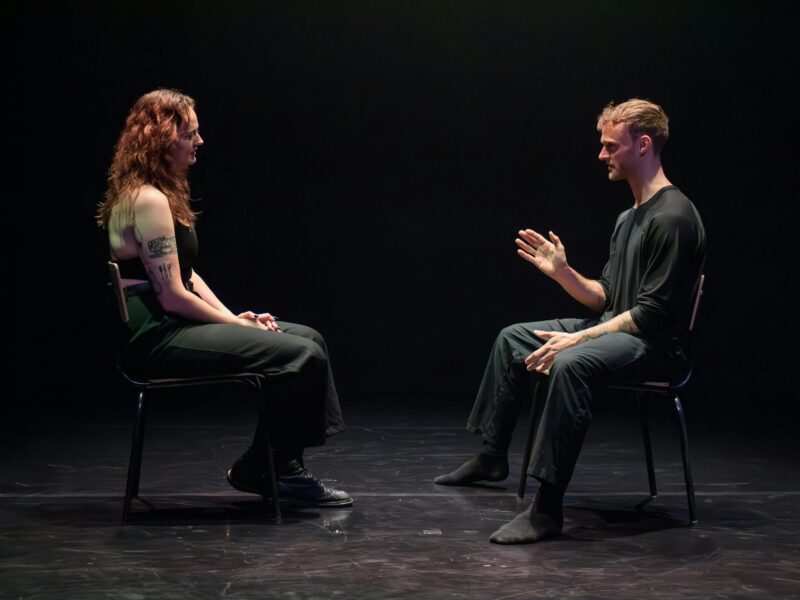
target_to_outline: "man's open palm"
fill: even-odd
[[[533,230],[528,229],[519,231],[519,237],[515,241],[519,248],[517,252],[521,257],[535,266],[549,277],[553,277],[560,271],[567,267],[567,261],[564,247],[560,239],[551,230],[549,234],[550,240]]]

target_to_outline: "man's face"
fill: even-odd
[[[638,164],[639,154],[637,140],[633,139],[625,124],[613,124],[609,122],[602,126],[600,141],[602,145],[598,158],[607,165],[609,181],[617,181],[626,179],[635,171]]]
[[[193,165],[196,161],[196,149],[204,143],[199,133],[199,125],[195,111],[191,108],[189,111],[189,120],[186,124],[185,128],[180,132],[177,139],[173,141],[169,148],[169,152],[176,165],[184,168]]]

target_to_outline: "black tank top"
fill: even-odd
[[[177,221],[174,222],[177,251],[181,274],[181,279],[185,286],[190,278],[194,261],[199,251],[197,236],[193,227],[186,226]],[[115,259],[119,266],[121,277],[125,279],[137,279],[150,281],[140,258],[136,257],[131,259]]]

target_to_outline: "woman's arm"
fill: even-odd
[[[185,289],[181,280],[172,213],[165,195],[151,186],[143,186],[134,203],[134,231],[139,255],[160,303],[164,310],[189,320],[207,323],[224,323],[246,325],[264,329],[264,325],[253,319],[240,319],[226,309],[222,310],[196,296]]]
[[[190,278],[195,292],[199,294],[204,301],[219,311],[230,316],[235,316],[218,298],[197,272],[193,270]]]
[[[236,315],[225,306],[216,296],[210,288],[200,276],[193,269],[191,279],[194,291],[200,295],[203,300],[216,309],[223,313],[237,318],[243,320],[256,320],[266,329],[270,331],[280,331],[280,327],[277,324],[275,317],[268,313],[259,314],[251,311],[246,311]]]

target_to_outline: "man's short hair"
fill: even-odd
[[[606,106],[598,117],[597,130],[601,131],[606,123],[627,125],[629,131],[633,137],[643,134],[649,135],[653,141],[654,154],[659,155],[666,143],[669,135],[669,120],[664,110],[658,105],[647,100],[633,98],[615,106],[613,101]]]

